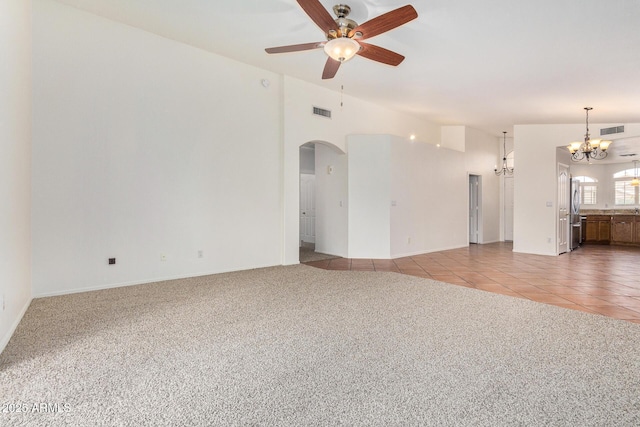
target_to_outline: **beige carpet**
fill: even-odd
[[[255,270],[35,300],[0,358],[1,425],[222,425],[413,425],[454,426],[477,425],[640,426],[640,325],[514,298],[392,273],[326,271],[302,265]],[[19,407],[26,413],[9,412]]]

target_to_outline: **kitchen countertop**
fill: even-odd
[[[618,215],[637,215],[635,208],[631,209],[588,209],[590,210],[582,209],[580,211],[580,215],[584,216],[593,215],[609,215],[613,216]]]

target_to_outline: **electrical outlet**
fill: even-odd
[[[198,258],[203,258],[203,250],[198,250]]]
[[[166,261],[167,258],[166,255],[162,254],[160,258],[161,261]]]
[[[116,258],[109,258],[108,260],[108,264],[111,265],[116,264]]]
[[[410,244],[411,244],[411,237],[408,237],[407,239],[407,243]]]

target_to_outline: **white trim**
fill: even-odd
[[[34,298],[29,298],[29,299],[20,312],[20,313],[14,322],[0,342],[0,353],[2,353],[6,347],[18,326],[25,314],[33,299]]]
[[[193,274],[162,277],[158,278],[110,284],[95,286],[87,288],[86,287],[80,288],[70,289],[52,292],[34,295],[33,298],[43,298],[55,296],[68,295],[78,293],[96,291],[108,289],[154,283],[175,280],[198,277],[213,275],[223,274],[241,271],[280,266],[281,265],[256,265],[228,271],[222,271],[202,272]]]

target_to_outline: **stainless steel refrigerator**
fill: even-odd
[[[571,235],[570,238],[571,250],[578,248],[582,242],[582,228],[580,210],[580,181],[573,179],[572,178],[570,188],[570,231]]]

